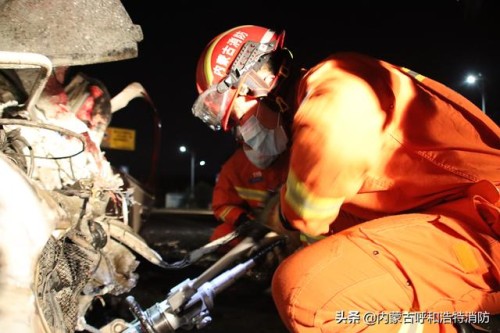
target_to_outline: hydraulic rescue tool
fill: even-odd
[[[165,300],[155,304],[144,311],[132,295],[126,298],[130,310],[136,319],[130,323],[118,318],[99,330],[103,333],[164,333],[173,332],[179,329],[200,329],[209,324],[212,320],[209,312],[213,309],[215,296],[228,287],[265,259],[268,253],[278,246],[285,245],[286,237],[279,235],[261,224],[253,222],[252,226],[244,225],[237,229],[234,235],[246,235],[238,244],[195,279],[187,279],[171,289]]]

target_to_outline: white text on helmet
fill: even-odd
[[[231,57],[235,54],[236,50],[240,47],[244,40],[248,37],[248,33],[241,31],[236,31],[231,38],[228,39],[226,46],[221,49],[221,53],[217,56],[216,60],[216,64],[213,70],[214,75],[221,77],[225,76],[229,67]]]

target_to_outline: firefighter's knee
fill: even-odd
[[[293,313],[293,292],[295,287],[299,282],[296,278],[295,274],[297,262],[293,255],[283,261],[277,269],[274,274],[272,282],[272,294],[277,310],[282,321],[291,333],[296,331],[292,328],[297,324],[293,322],[296,318]]]

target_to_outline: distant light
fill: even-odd
[[[200,166],[204,166],[206,164],[204,160],[201,160],[199,163]]]
[[[466,77],[465,82],[466,83],[470,85],[476,85],[479,87],[481,94],[481,109],[485,114],[486,112],[486,95],[485,80],[482,74],[478,73],[477,75],[470,74]]]
[[[475,84],[478,79],[475,75],[468,75],[466,78],[466,83],[470,84],[472,84],[470,85]]]
[[[186,146],[180,146],[179,148],[180,152],[184,153],[184,152],[188,151],[187,150]]]

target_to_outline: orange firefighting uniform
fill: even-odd
[[[499,241],[500,129],[491,119],[465,98],[441,84],[407,69],[354,53],[340,53],[330,57],[307,72],[298,85],[296,114],[294,118],[290,168],[286,183],[281,190],[280,208],[282,224],[310,235],[333,234],[289,256],[279,267],[273,278],[273,296],[282,319],[291,332],[420,332],[456,332],[447,316],[483,312],[500,313],[500,246]],[[427,320],[417,320],[425,311]]]
[[[214,188],[212,200],[212,207],[215,218],[222,222],[212,233],[211,240],[219,238],[233,231],[235,222],[244,214],[251,218],[256,218],[255,214],[262,209],[270,194],[275,193],[285,181],[288,168],[289,152],[286,151],[279,155],[277,159],[265,169],[260,169],[251,163],[245,154],[241,146],[235,152],[223,165]]]

